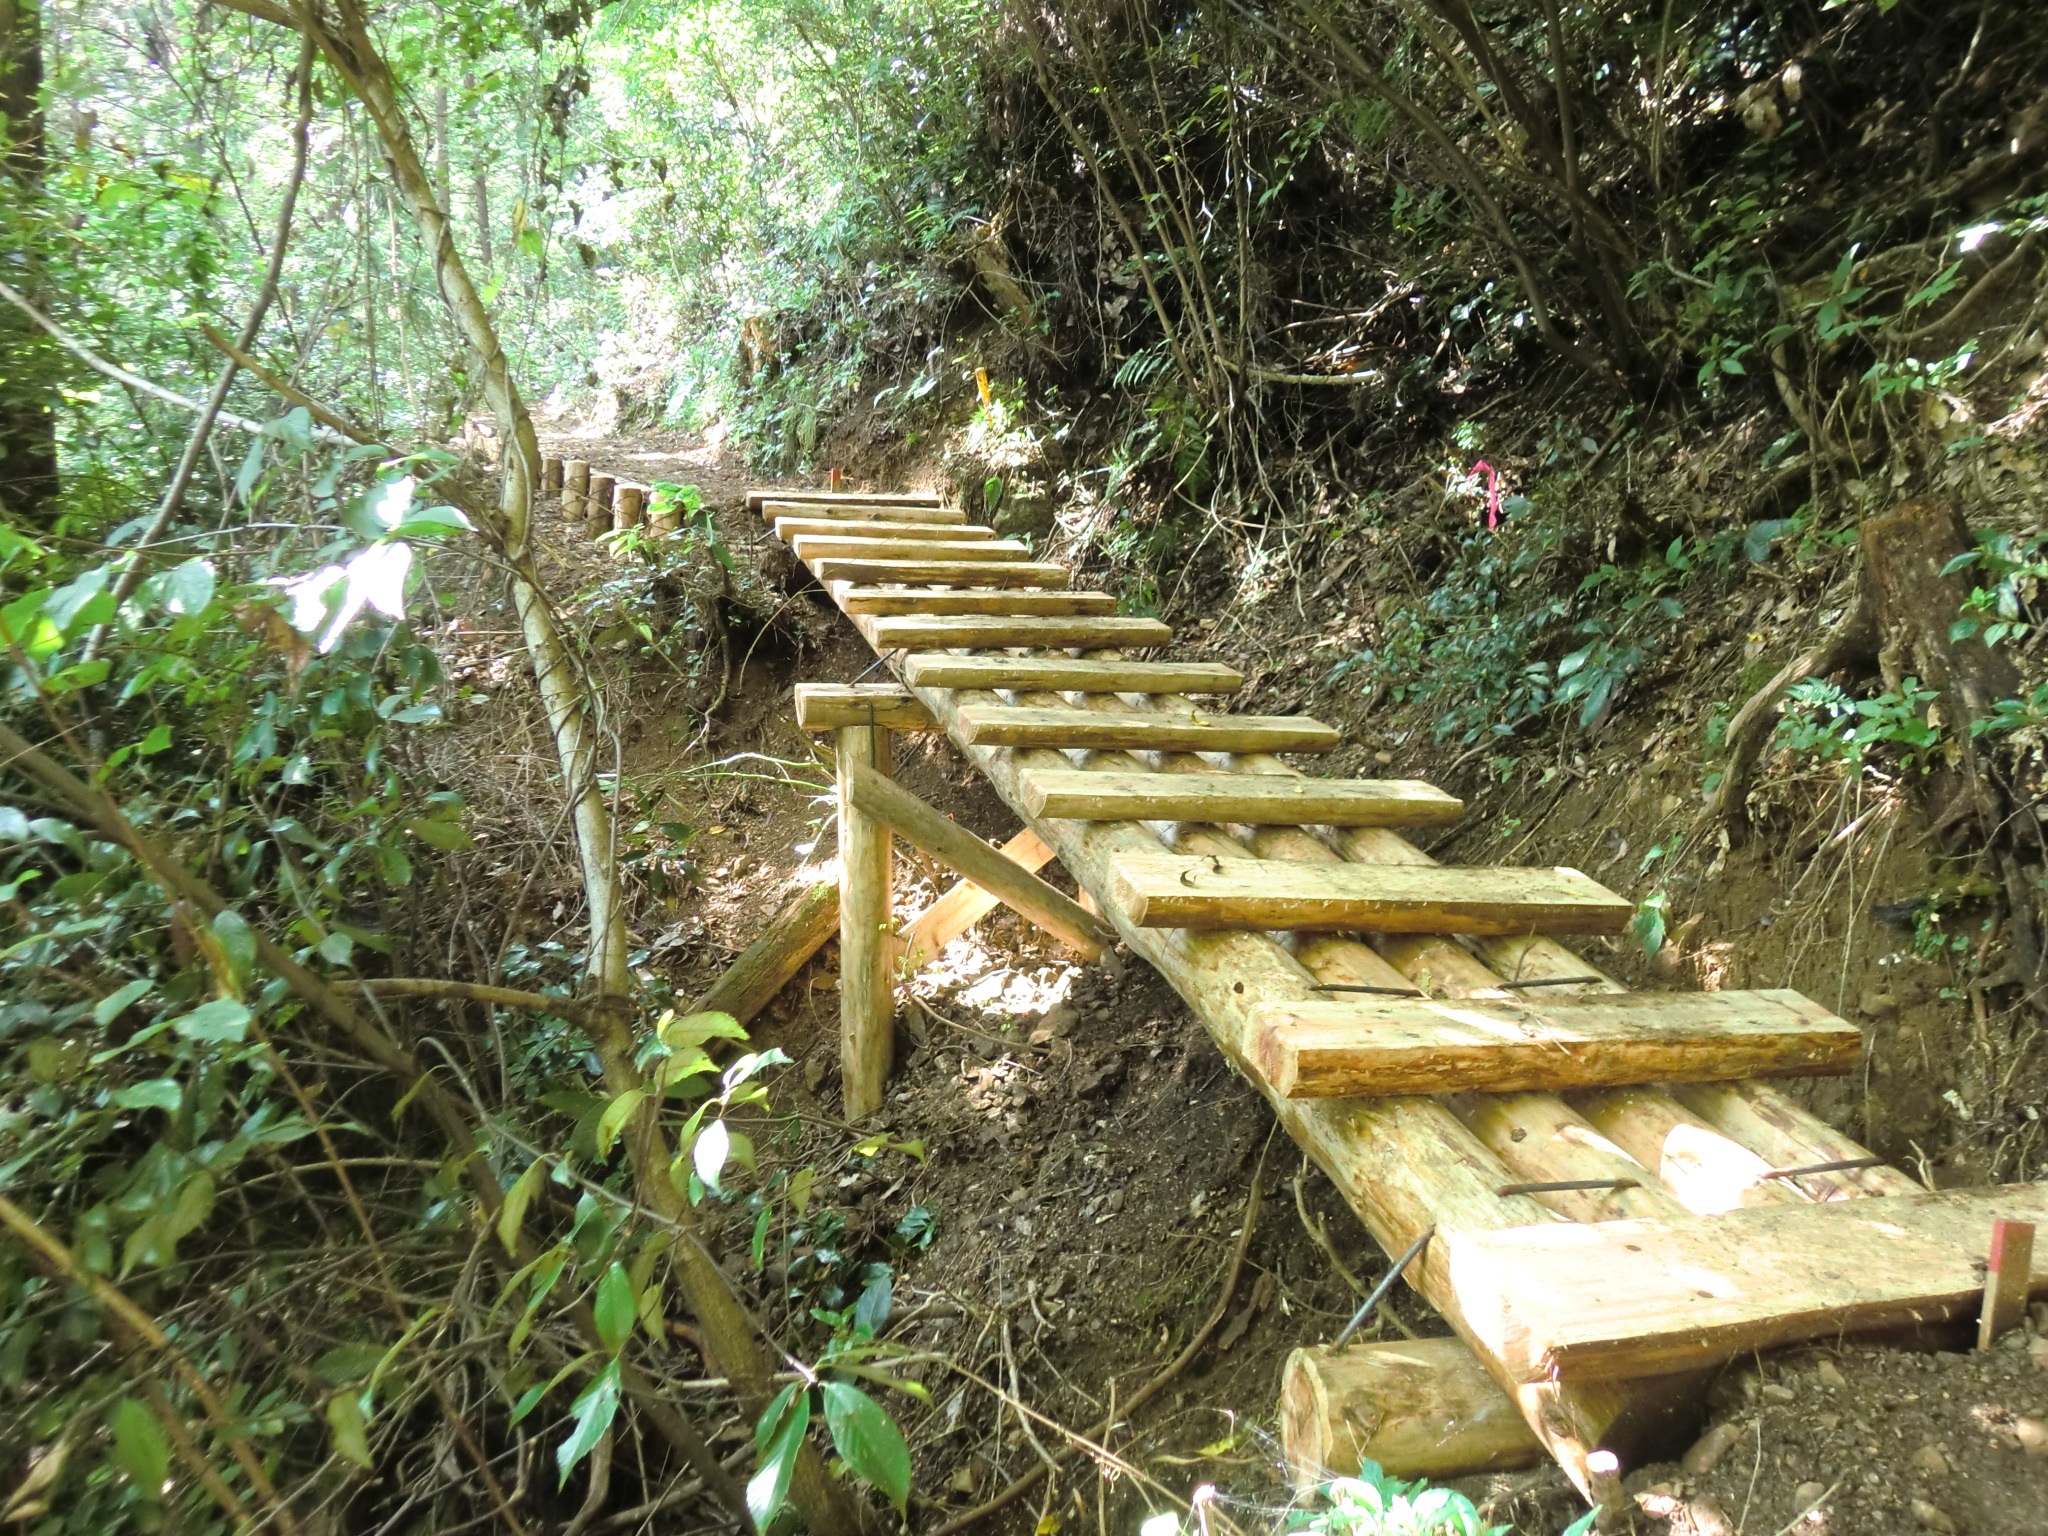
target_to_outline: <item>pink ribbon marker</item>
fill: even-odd
[[[1487,461],[1476,461],[1471,471],[1474,476],[1483,472],[1487,477],[1488,484],[1487,527],[1489,531],[1497,529],[1500,519],[1500,498],[1497,472]]]

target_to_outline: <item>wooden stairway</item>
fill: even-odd
[[[1114,616],[1104,595],[1067,591],[1060,567],[971,551],[996,539],[932,497],[762,491],[747,498],[786,540],[838,519],[879,540],[950,525],[947,559],[886,570],[824,554],[807,562],[903,685],[814,691],[810,724],[870,750],[890,730],[943,729],[1067,869],[1126,943],[1160,970],[1390,1255],[1421,1247],[1405,1274],[1451,1324],[1471,1356],[1405,1349],[1399,1369],[1434,1371],[1444,1386],[1430,1444],[1471,1446],[1467,1467],[1415,1459],[1415,1471],[1467,1471],[1542,1446],[1595,1502],[1617,1504],[1622,1470],[1672,1448],[1699,1420],[1705,1378],[1738,1353],[1846,1332],[1939,1331],[1976,1316],[1993,1218],[2048,1218],[2048,1184],[1931,1193],[1755,1076],[1848,1072],[1861,1050],[1856,1029],[1796,993],[1631,994],[1549,934],[1620,931],[1630,905],[1577,871],[1441,867],[1392,829],[1453,819],[1456,799],[1415,781],[1308,779],[1270,753],[1333,745],[1327,726],[1218,713],[1189,696],[1235,691],[1242,677],[1218,663],[1132,661],[1121,650],[1171,639],[1158,621]],[[1299,1350],[1289,1367],[1284,1418],[1296,1457],[1340,1460],[1375,1450],[1370,1428],[1333,1423],[1373,1358],[1367,1348]],[[842,991],[887,1021],[890,947],[860,937],[842,918]],[[1030,567],[1037,587],[1003,588],[996,573]],[[878,968],[872,988],[845,973],[855,963]],[[2024,1284],[2048,1288],[2038,1261]]]

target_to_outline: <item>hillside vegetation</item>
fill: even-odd
[[[2048,1177],[2048,760],[2043,420],[2048,393],[2048,24],[2027,0],[1229,0],[1186,6],[887,0],[0,0],[0,1388],[0,1518],[30,1533],[506,1531],[1116,1529],[1395,1531],[1363,1506],[1394,1499],[1426,1530],[1480,1529],[1465,1495],[1353,1485],[1314,1513],[1291,1507],[1270,1443],[1277,1353],[1333,1329],[1387,1264],[1304,1167],[1285,1200],[1268,1117],[1152,977],[1073,970],[1011,924],[986,930],[1009,981],[919,994],[903,1094],[868,1124],[837,1119],[824,965],[755,1021],[700,1007],[727,960],[830,855],[829,770],[784,721],[787,683],[867,665],[736,504],[740,479],[934,485],[1251,675],[1246,709],[1314,708],[1353,743],[1331,769],[1431,777],[1471,805],[1440,855],[1583,866],[1637,903],[1632,935],[1601,963],[1650,984],[1797,986],[1867,1026],[1870,1069],[1812,1090],[1814,1106],[1932,1184]],[[673,536],[583,540],[540,487],[543,443],[618,469],[653,458]],[[1073,1440],[1144,1382],[1173,1422],[1127,1460]],[[1532,1481],[1478,1502],[1547,1536],[1581,1508]],[[1008,836],[937,748],[911,771]],[[1216,1341],[1236,1366],[1184,1380],[1182,1349]]]

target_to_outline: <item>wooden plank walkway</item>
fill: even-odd
[[[1307,780],[1248,734],[1225,738],[1193,730],[1245,719],[1194,704],[1165,672],[1092,692],[1082,666],[1133,666],[1119,649],[1170,640],[1159,622],[1029,605],[1067,589],[1069,572],[1035,561],[1046,588],[976,592],[972,609],[927,608],[988,584],[972,562],[862,573],[855,585],[829,557],[812,565],[844,612],[905,685],[900,720],[936,723],[1065,866],[1122,938],[1168,980],[1390,1255],[1418,1248],[1406,1277],[1450,1323],[1484,1373],[1446,1371],[1465,1401],[1485,1377],[1502,1393],[1472,1413],[1514,1410],[1590,1499],[1619,1508],[1622,1471],[1675,1448],[1704,1411],[1704,1381],[1739,1352],[1863,1329],[1967,1321],[1994,1217],[2048,1217],[2048,1185],[1934,1196],[1766,1083],[1716,1080],[1760,1071],[1843,1072],[1858,1056],[1856,1031],[1798,994],[1632,995],[1547,932],[1614,928],[1629,904],[1573,871],[1444,870],[1392,828],[1443,822],[1456,802],[1423,784]],[[970,525],[935,499],[827,498],[775,490],[748,494],[769,520],[854,511],[862,521]],[[1290,1392],[1325,1373],[1343,1359],[1313,1348],[1290,1364]],[[1326,729],[1301,720],[1283,740],[1320,746]],[[1195,910],[1204,885],[1248,907]],[[1345,1006],[1348,994],[1394,1000],[1392,1012]],[[2033,1292],[2048,1290],[2047,1254],[2026,1277]],[[1271,926],[1324,929],[1283,945]],[[991,739],[988,721],[1032,733]],[[1281,819],[1297,785],[1305,814]]]

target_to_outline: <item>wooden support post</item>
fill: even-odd
[[[562,507],[565,521],[576,522],[584,519],[586,498],[589,490],[590,466],[586,460],[565,460],[563,467]]]
[[[560,457],[549,456],[543,458],[542,465],[541,488],[544,492],[557,493],[562,492],[564,481],[564,462]]]
[[[1979,1323],[1978,1349],[1989,1350],[2004,1333],[2018,1325],[2027,1308],[2031,1282],[2035,1227],[2030,1222],[2000,1218],[1993,1221],[1988,1264]]]
[[[1392,1476],[1444,1478],[1536,1466],[1546,1453],[1515,1404],[1461,1340],[1453,1337],[1356,1345],[1340,1350],[1318,1347],[1294,1350],[1284,1366],[1281,1394],[1282,1449],[1299,1488],[1308,1488],[1333,1476],[1355,1476],[1364,1458],[1373,1460]]]
[[[888,730],[863,725],[842,727],[835,734],[841,876],[840,897],[842,1100],[845,1119],[857,1122],[881,1107],[892,1060],[893,1007],[892,960],[896,945],[891,934],[892,839],[888,825],[857,804],[854,786],[859,775],[877,778],[894,763]]]
[[[613,528],[617,531],[623,531],[641,526],[643,520],[647,488],[636,484],[620,483],[615,485],[613,505]]]
[[[1114,931],[1057,889],[1007,859],[983,841],[882,776],[858,766],[840,768],[842,791],[862,813],[886,823],[910,842],[997,896],[1006,904],[1092,961],[1115,940]]]
[[[592,537],[597,537],[612,528],[612,502],[616,481],[614,476],[593,470],[589,477],[589,487],[585,502],[586,527]]]
[[[649,491],[649,525],[655,534],[671,534],[679,531],[681,526],[681,508],[673,498],[667,499],[658,505],[652,491]]]
[[[844,485],[843,469],[835,467],[828,471],[828,493],[837,495],[843,493]]]

